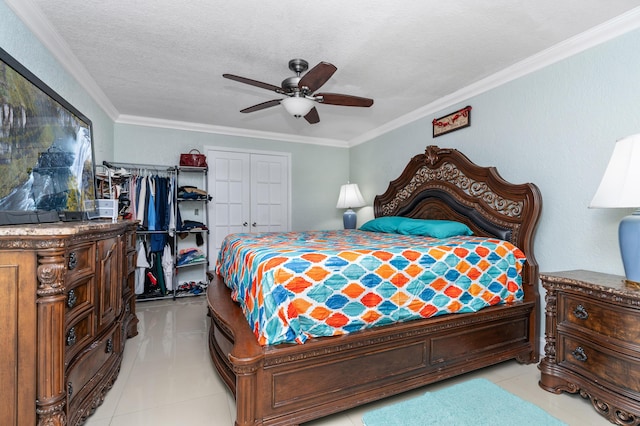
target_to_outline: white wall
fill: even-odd
[[[617,227],[620,219],[632,211],[625,209],[587,209],[608,162],[616,140],[640,131],[640,29],[613,40],[463,102],[433,116],[415,122],[351,149],[350,174],[359,183],[367,199],[384,191],[389,181],[396,178],[413,155],[424,152],[425,147],[431,144],[459,149],[479,165],[495,165],[504,178],[513,182],[533,182],[539,186],[543,199],[543,211],[535,242],[536,256],[542,272],[570,269],[588,269],[623,275],[617,240]],[[465,106],[473,106],[471,126],[433,139],[431,120]],[[372,211],[362,210],[360,221],[365,220]]]

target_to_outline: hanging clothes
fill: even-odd
[[[147,186],[145,177],[139,177],[135,180],[137,180],[137,208],[136,220],[138,221],[140,225],[144,227],[144,223],[146,214],[146,196]]]
[[[167,294],[167,290],[165,278],[165,275],[162,263],[162,252],[158,252],[156,256],[156,271],[161,292],[162,296]]]
[[[149,230],[168,230],[168,207],[167,202],[168,178],[157,176],[151,178],[150,190],[149,215]],[[151,251],[156,252],[162,251],[167,242],[167,234],[161,233],[151,235]]]
[[[143,294],[145,290],[145,274],[146,270],[150,267],[144,242],[141,240],[137,240],[137,259],[135,275],[135,294],[138,295]]]
[[[146,220],[145,224],[147,229],[151,231],[156,230],[156,217],[155,194],[155,177],[149,177],[146,179],[147,183],[147,194],[146,211],[147,213],[145,218]],[[154,250],[152,246],[151,252],[160,250]]]
[[[170,246],[166,244],[163,251],[162,258],[162,265],[165,277],[165,283],[167,291],[173,291],[173,259]]]
[[[130,201],[129,212],[133,220],[136,220],[137,216],[137,204],[136,179],[137,178],[133,177],[129,179],[129,193]]]
[[[171,237],[175,236],[174,235],[174,231],[176,228],[176,218],[174,204],[174,190],[176,182],[175,181],[175,176],[168,178],[167,202],[168,208],[168,215],[167,228]]]

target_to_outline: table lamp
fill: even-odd
[[[355,229],[357,221],[357,214],[351,209],[365,206],[365,201],[361,194],[357,184],[348,183],[341,186],[339,197],[336,208],[347,208],[343,215],[343,221],[344,229]]]
[[[621,220],[618,232],[620,250],[627,283],[636,286],[640,287],[640,138],[640,133],[624,138],[615,143],[613,152],[599,187],[590,204],[589,208],[635,208],[634,212]]]

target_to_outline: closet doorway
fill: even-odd
[[[291,196],[290,198],[291,155],[287,153],[242,150],[217,147],[205,147],[209,169],[208,182],[209,193],[213,197],[209,210],[210,266],[214,268],[222,241],[229,233],[286,232],[290,230]]]

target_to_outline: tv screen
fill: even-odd
[[[92,126],[91,121],[72,106],[2,49],[0,51],[0,225],[24,223],[53,222],[61,220],[83,220],[85,201],[95,201],[95,189]]]

